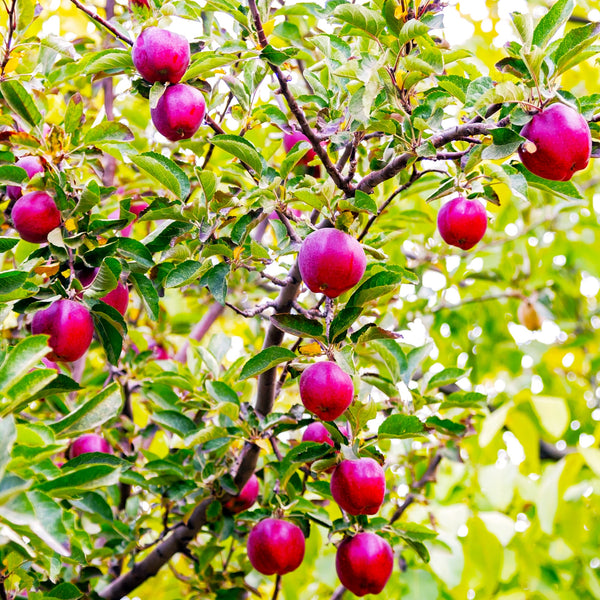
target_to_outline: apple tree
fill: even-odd
[[[3,0],[0,58],[0,190],[3,209],[0,286],[0,600],[161,598],[331,600],[381,594],[384,598],[600,598],[600,428],[599,346],[600,240],[597,156],[600,133],[599,69],[600,5],[594,0],[455,2],[424,0],[319,1],[207,0],[51,1]]]

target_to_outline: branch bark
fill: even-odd
[[[120,32],[106,20],[101,17],[95,12],[84,5],[78,0],[70,0],[75,6],[86,14],[92,19],[109,31],[111,33],[118,39],[130,46],[133,46],[133,41],[129,38]]]

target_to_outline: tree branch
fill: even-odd
[[[175,526],[172,531],[146,558],[134,565],[132,569],[118,578],[101,591],[99,596],[105,600],[120,600],[148,579],[156,574],[176,553],[184,551],[194,539],[206,522],[206,510],[211,503],[216,500],[223,504],[233,496],[228,494],[218,497],[212,495],[204,499],[195,509],[188,521]],[[260,450],[257,445],[247,442],[243,450],[238,470],[234,479],[238,489],[242,489],[255,470]]]
[[[213,302],[200,321],[195,326],[192,330],[189,336],[190,340],[200,341],[223,312],[225,307],[217,302]],[[177,353],[174,359],[180,362],[185,362],[188,349],[190,345],[189,340],[187,340]]]
[[[83,5],[79,0],[71,0],[72,3],[91,18],[110,32],[117,38],[125,43],[130,46],[133,46],[133,41],[119,31],[106,20],[101,17],[96,13],[92,10]]]

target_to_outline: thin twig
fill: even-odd
[[[277,600],[278,597],[281,589],[282,580],[282,576],[278,574],[276,578],[273,595],[272,596],[272,600]]]
[[[78,0],[71,0],[72,3],[91,18],[110,32],[117,38],[125,43],[130,46],[133,46],[133,41],[119,31],[106,20],[101,17],[91,9],[90,9],[85,6]]]
[[[341,600],[345,594],[347,590],[346,589],[343,585],[340,585],[336,590],[333,595],[332,594],[331,600]]]
[[[276,307],[276,301],[270,301],[263,304],[247,310],[241,309],[230,303],[226,301],[226,305],[233,310],[238,314],[247,318],[253,317],[271,308]]]
[[[7,11],[7,26],[8,30],[5,45],[5,51],[0,70],[0,79],[4,78],[6,67],[9,61],[12,48],[12,40],[14,32],[16,28],[16,14],[17,0],[12,0],[11,6]]]

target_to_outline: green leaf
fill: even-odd
[[[154,265],[154,263],[151,252],[145,245],[137,240],[130,238],[120,238],[118,244],[118,251],[121,256],[136,263],[145,271],[151,269]]]
[[[216,175],[211,171],[207,171],[203,170],[198,174],[198,178],[202,187],[207,202],[210,202],[214,196],[215,192],[217,188],[218,180]]]
[[[351,306],[346,306],[336,314],[331,324],[329,332],[329,340],[333,343],[338,343],[343,340],[349,327],[356,321],[363,311],[363,307]]]
[[[224,402],[234,404],[239,407],[240,401],[235,391],[225,383],[220,381],[207,381],[206,388],[211,397],[218,402]]]
[[[514,165],[517,170],[520,171],[527,181],[528,185],[545,192],[548,192],[552,194],[558,194],[568,199],[575,199],[582,200],[583,198],[578,189],[572,181],[552,181],[537,176],[528,171],[522,163],[519,163]]]
[[[275,314],[270,317],[270,321],[275,324],[278,328],[287,333],[300,337],[307,337],[315,339],[324,339],[324,329],[322,324],[316,320],[310,319],[302,315],[293,315],[284,313],[282,314]]]
[[[35,0],[17,0],[17,31],[22,33],[26,31],[26,30],[35,18],[35,10],[36,4]]]
[[[7,103],[12,110],[27,123],[32,126],[39,125],[42,120],[42,116],[37,107],[33,99],[22,84],[18,81],[14,79],[11,79],[0,82],[0,92]]]
[[[154,321],[158,320],[160,307],[159,306],[159,298],[158,293],[150,280],[142,274],[136,273],[131,273],[130,277],[133,281],[136,291],[142,300],[145,308],[148,313],[149,318]]]
[[[47,597],[49,598],[63,600],[77,600],[83,596],[83,592],[80,591],[78,587],[71,583],[67,582],[64,582],[52,588],[51,593]]]
[[[93,145],[106,142],[126,142],[135,140],[133,134],[129,128],[123,124],[113,121],[104,121],[97,126],[89,130],[85,136],[84,141],[84,145]]]
[[[354,27],[367,33],[371,36],[376,37],[382,32],[385,27],[385,21],[382,15],[362,5],[346,4],[340,4],[334,10],[333,15],[340,20]]]
[[[279,48],[277,49],[270,45],[268,45],[261,51],[261,58],[272,64],[279,66],[290,60],[292,58],[297,55],[298,51],[293,48]]]
[[[186,416],[174,410],[165,411],[155,412],[152,416],[152,420],[156,423],[169,431],[178,435],[183,438],[195,432],[198,428],[192,420]]]
[[[122,315],[113,307],[103,302],[97,301],[91,309],[91,313],[94,320],[95,328],[105,351],[108,360],[112,365],[117,365],[121,352],[124,338],[127,328]]]
[[[448,385],[455,382],[462,377],[466,376],[469,370],[453,367],[451,368],[447,368],[433,375],[428,382],[426,390],[429,390]]]
[[[36,335],[27,337],[14,346],[5,358],[0,370],[0,391],[4,392],[11,387],[51,350],[47,344],[48,336],[44,335]]]
[[[89,75],[105,71],[123,70],[134,67],[130,50],[111,49],[102,51],[91,55],[86,56],[83,60],[86,64],[85,73]]]
[[[403,276],[399,273],[388,271],[382,271],[367,279],[352,295],[348,301],[347,306],[361,306],[373,300],[379,299],[395,290],[402,282]]]
[[[0,273],[0,294],[4,295],[22,287],[28,277],[28,273],[24,271],[9,270]]]
[[[66,111],[64,121],[64,128],[66,133],[72,134],[82,126],[84,120],[83,115],[84,106],[82,97],[80,93],[76,92],[70,99]]]
[[[106,487],[118,483],[120,474],[120,468],[108,465],[94,465],[87,466],[38,485],[36,489],[40,491],[45,492],[54,497],[71,498],[80,496],[85,491]]]
[[[217,147],[231,154],[252,168],[259,176],[262,172],[263,166],[261,156],[252,143],[240,136],[227,134],[220,134],[212,137],[209,141]]]
[[[567,33],[554,54],[553,57],[557,70],[557,74],[560,74],[575,66],[584,60],[589,57],[584,51],[600,36],[600,23],[591,23],[584,26],[572,30]]]
[[[443,419],[436,416],[431,416],[425,422],[426,426],[434,429],[440,433],[453,436],[456,435],[458,436],[462,434],[466,431],[466,426],[448,419]]]
[[[6,397],[12,402],[6,406],[2,406],[0,410],[1,415],[17,412],[21,406],[30,402],[36,394],[46,387],[51,382],[57,377],[57,371],[53,369],[36,369],[26,374],[7,390]]]
[[[26,172],[23,168],[12,165],[2,165],[0,168],[0,184],[20,185],[29,178]]]
[[[5,468],[10,461],[12,448],[17,436],[14,419],[12,415],[0,419],[0,439],[2,442],[0,445],[0,483],[4,476]]]
[[[433,539],[439,536],[437,532],[422,525],[410,522],[396,522],[393,526],[394,530],[398,531],[403,538],[421,542],[424,541]]]
[[[20,240],[15,238],[0,237],[0,253],[3,253],[12,249],[18,244]]]
[[[164,286],[166,288],[180,287],[191,283],[198,278],[198,275],[202,269],[203,263],[192,260],[188,260],[179,264],[173,269],[169,273],[165,279]]]
[[[301,463],[312,462],[334,452],[333,449],[329,444],[323,443],[311,442],[302,442],[290,450],[285,457],[286,461]]]
[[[225,302],[227,294],[227,277],[230,271],[230,265],[226,263],[218,263],[205,273],[200,280],[200,285],[206,285],[216,301],[225,306]]]
[[[372,214],[376,214],[378,209],[376,203],[372,197],[364,192],[357,190],[354,197],[346,198],[340,202],[340,210],[351,210],[359,212],[366,212]]]
[[[142,154],[131,157],[132,162],[151,176],[162,186],[163,186],[174,194],[180,199],[185,200],[190,192],[190,183],[188,178],[182,169],[174,162],[170,159],[162,155],[155,152],[147,152]]]
[[[426,431],[422,422],[415,416],[396,414],[385,419],[381,424],[378,431],[379,438],[411,438],[422,434]]]
[[[277,346],[272,346],[263,350],[246,362],[240,374],[239,379],[242,380],[259,375],[264,372],[282,363],[290,361],[296,358],[296,354],[285,348]]]
[[[510,128],[497,128],[490,131],[493,139],[493,144],[485,148],[482,153],[482,159],[496,160],[508,157],[518,150],[519,146],[526,140]]]
[[[542,18],[536,27],[533,33],[533,44],[544,50],[547,46],[551,39],[561,26],[567,22],[575,7],[575,0],[557,0],[546,14]]]
[[[66,417],[57,422],[52,424],[50,427],[59,438],[72,436],[79,433],[90,431],[111,420],[119,415],[123,405],[123,399],[120,387],[117,383],[112,383],[98,394],[86,402]]]
[[[530,50],[533,39],[534,24],[532,15],[529,13],[523,14],[516,12],[511,14],[512,19],[516,29],[522,41],[526,51]]]

